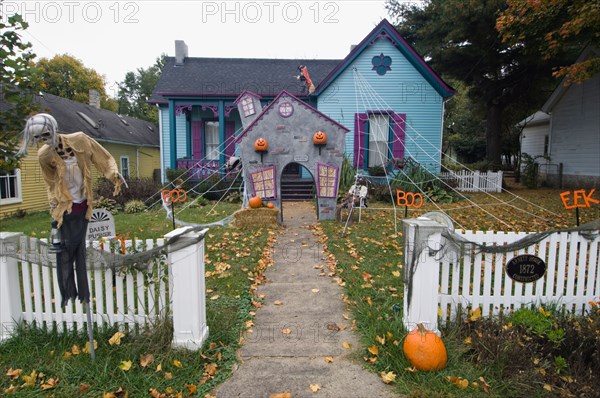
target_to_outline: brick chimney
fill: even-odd
[[[100,93],[97,90],[91,89],[89,91],[89,105],[99,109],[101,108],[101,97]]]
[[[175,64],[176,66],[180,66],[184,65],[185,58],[189,57],[188,56],[188,48],[184,41],[182,40],[176,40],[175,43]]]

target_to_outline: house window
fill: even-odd
[[[389,116],[386,114],[370,114],[369,119],[368,154],[368,167],[384,166],[389,160],[389,129],[390,125]]]
[[[546,135],[544,137],[544,147],[543,156],[547,157],[549,153],[549,137],[550,136]]]
[[[255,195],[264,199],[276,198],[276,188],[274,168],[275,167],[271,166],[251,173],[251,178]]]
[[[320,197],[337,197],[338,168],[337,167],[320,163],[317,163],[317,184],[318,190],[317,195]]]
[[[205,142],[205,160],[219,160],[219,121],[207,121],[204,126]]]
[[[281,103],[278,108],[278,111],[281,116],[285,118],[290,117],[293,113],[294,109],[291,103],[286,101]]]
[[[123,156],[120,158],[121,168],[121,174],[125,179],[129,179],[130,178],[130,174],[129,159],[127,156]]]
[[[17,203],[22,202],[21,193],[21,180],[20,169],[16,169],[9,171],[0,171],[0,204],[4,205],[5,204]]]
[[[255,114],[255,110],[254,105],[252,98],[247,96],[243,98],[241,102],[242,104],[242,108],[244,117],[247,117]]]

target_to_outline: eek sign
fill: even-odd
[[[566,191],[560,194],[561,199],[565,208],[566,209],[583,208],[587,208],[591,207],[591,204],[599,204],[600,200],[592,198],[592,197],[596,189],[592,189],[587,194],[585,190],[582,189],[571,192],[571,191]],[[571,198],[571,194],[572,192],[572,200]]]

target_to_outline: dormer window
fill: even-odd
[[[242,109],[244,117],[248,117],[255,114],[255,110],[253,101],[251,97],[249,96],[244,97],[241,102],[242,104]]]

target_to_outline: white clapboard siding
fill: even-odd
[[[439,177],[444,180],[447,180],[452,186],[456,185],[456,190],[464,192],[502,192],[502,183],[503,173],[502,171],[494,172],[491,171],[485,172],[461,170],[456,172],[453,171],[440,173]]]
[[[120,324],[127,325],[129,330],[134,330],[141,325],[152,322],[159,316],[167,313],[169,301],[166,279],[166,259],[149,264],[151,272],[146,273],[138,270],[114,271],[110,268],[104,268],[100,259],[88,258],[88,279],[90,288],[92,319],[97,326]],[[41,261],[34,262],[20,261],[20,269],[19,286],[22,293],[22,319],[27,322],[59,330],[84,329],[87,321],[83,305],[77,300],[68,303],[64,309],[60,307],[61,299],[56,273],[55,264],[50,258],[44,258],[36,238],[21,237],[20,242],[21,248],[32,254],[29,258],[39,257]],[[164,239],[148,240],[125,241],[125,252],[131,252],[134,244],[138,251],[164,245]],[[94,248],[110,252],[111,245],[96,241],[90,243]],[[111,250],[122,250],[121,243],[116,243]]]
[[[467,307],[474,308],[480,307],[484,317],[506,313],[529,305],[551,305],[568,313],[583,314],[588,308],[588,302],[597,300],[600,295],[599,236],[590,241],[576,232],[553,233],[538,243],[517,251],[507,253],[485,254],[466,251],[462,257],[442,260],[440,266],[439,303],[442,321],[454,318],[460,310],[464,311]],[[513,281],[505,272],[505,265],[511,258],[521,254],[533,254],[543,259],[547,267],[544,277],[532,283],[522,283]],[[527,233],[501,232],[488,231],[487,233],[467,231],[461,234],[466,240],[483,244],[500,246],[514,242],[525,237]]]

